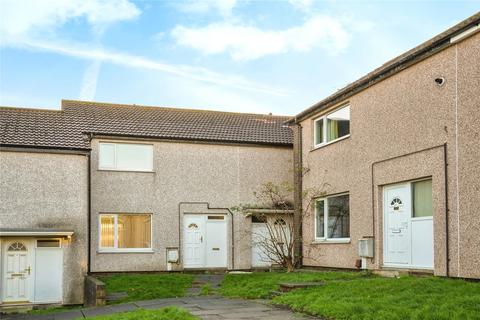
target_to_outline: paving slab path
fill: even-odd
[[[186,309],[192,314],[202,319],[207,320],[242,319],[283,320],[317,319],[294,313],[289,310],[269,304],[267,300],[255,300],[229,299],[215,295],[201,296],[201,287],[207,284],[214,290],[218,289],[223,279],[223,275],[196,275],[192,288],[187,293],[187,297],[177,298],[168,298],[133,302],[121,304],[109,305],[101,307],[85,308],[48,314],[37,315],[21,314],[0,316],[1,320],[66,320],[83,318],[129,311],[133,311],[140,308],[147,309],[157,309],[169,306],[175,306]]]
[[[291,320],[308,319],[316,319],[309,317],[294,313],[289,310],[277,307],[269,304],[265,301],[261,301],[237,299],[229,299],[218,296],[192,296],[190,297],[159,299],[112,305],[102,307],[86,308],[48,314],[37,315],[21,314],[0,316],[1,320],[66,320],[90,317],[128,311],[133,311],[140,308],[149,309],[156,309],[169,306],[176,306],[187,310],[201,319],[210,320],[235,319]]]
[[[207,286],[214,292],[219,289],[225,275],[223,274],[198,274],[193,281],[192,287],[187,290],[187,296],[197,296],[201,295],[202,287]]]

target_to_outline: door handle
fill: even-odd
[[[14,277],[20,276],[24,276],[24,274],[22,273],[12,273],[11,276]]]
[[[30,266],[26,269],[24,270],[28,272],[28,275],[30,275],[31,271],[31,267]]]
[[[203,236],[201,236],[200,239],[201,243],[203,243]]]
[[[392,231],[390,232],[395,233],[401,233],[401,229],[392,229]]]

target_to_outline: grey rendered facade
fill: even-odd
[[[53,153],[31,150],[10,152],[2,148],[0,155],[0,224],[1,228],[28,230],[36,229],[41,230],[71,230],[75,233],[70,239],[56,234],[49,236],[45,235],[29,236],[27,240],[51,238],[61,239],[63,252],[63,302],[68,304],[83,303],[83,278],[87,271],[88,184],[88,159],[86,155],[66,153]],[[0,237],[0,251],[4,257],[7,244],[26,237],[17,235]],[[2,258],[2,270],[6,267]]]
[[[93,139],[92,144],[92,244],[91,249],[92,259],[91,272],[125,271],[167,271],[166,248],[181,248],[183,235],[180,231],[184,213],[219,213],[227,216],[227,253],[228,269],[251,269],[250,253],[251,237],[249,233],[251,220],[239,213],[233,213],[233,239],[232,235],[232,216],[228,209],[243,203],[254,203],[253,191],[262,184],[268,182],[280,183],[285,181],[292,182],[291,166],[293,154],[291,147],[275,147],[177,142],[141,141],[145,143],[152,143],[154,147],[154,170],[150,172],[119,172],[98,170],[98,141],[113,141],[106,139]],[[98,253],[98,214],[107,212],[153,213],[152,227],[153,253]],[[180,263],[172,266],[175,270],[182,270],[184,266]],[[200,204],[189,204],[197,201]]]

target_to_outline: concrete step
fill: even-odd
[[[289,283],[281,283],[279,284],[280,288],[280,291],[284,292],[288,292],[297,289],[316,287],[325,285],[325,282],[321,281],[316,281],[318,282],[309,282]]]
[[[28,312],[32,310],[33,310],[33,305],[29,304],[25,304],[23,305],[1,305],[0,308],[0,313],[7,314],[27,313]]]

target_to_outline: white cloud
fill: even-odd
[[[217,12],[221,15],[225,17],[230,17],[234,8],[237,4],[237,0],[189,0],[187,1],[183,1],[175,2],[174,4],[176,8],[184,12],[203,14],[213,11]]]
[[[288,0],[289,3],[296,8],[303,11],[308,11],[306,10],[310,9],[313,4],[314,0]]]
[[[85,100],[90,101],[94,100],[96,92],[98,79],[101,65],[101,60],[94,60],[87,68],[84,73],[82,81],[82,85],[79,98],[81,100]]]
[[[2,0],[0,3],[0,33],[3,37],[11,37],[23,35],[30,35],[40,32],[45,32],[56,28],[71,19],[84,17],[94,28],[101,28],[111,23],[135,18],[140,14],[140,10],[133,4],[126,0]]]
[[[274,54],[278,54],[290,52],[306,52],[316,47],[321,48],[331,54],[335,54],[347,47],[349,40],[349,35],[340,21],[328,16],[316,15],[305,21],[302,25],[282,30],[263,30],[257,27],[226,22],[214,23],[201,28],[180,26],[175,27],[171,33],[177,44],[195,49],[205,54],[214,54],[229,53],[234,60],[251,60]]]
[[[202,82],[209,83],[221,86],[274,95],[281,96],[285,96],[290,93],[246,80],[239,76],[220,74],[201,67],[195,67],[187,65],[177,65],[165,63],[138,56],[120,52],[110,51],[100,48],[96,48],[89,45],[78,45],[29,39],[24,41],[18,40],[1,45],[39,51],[52,52],[81,59],[102,61],[129,67],[142,68],[163,72],[177,76]]]

